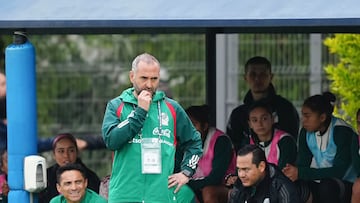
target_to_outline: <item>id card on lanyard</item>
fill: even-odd
[[[161,144],[158,138],[143,138],[141,141],[141,153],[142,169],[142,173],[145,174],[160,174],[162,169],[161,158]]]

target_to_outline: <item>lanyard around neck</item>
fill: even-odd
[[[162,136],[162,114],[160,102],[159,100],[157,103],[158,112],[159,128],[159,139],[161,134]],[[134,111],[136,107],[134,103],[133,106]],[[150,111],[150,108],[149,109]]]

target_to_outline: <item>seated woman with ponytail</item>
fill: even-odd
[[[220,130],[214,127],[210,126],[209,115],[209,108],[206,104],[201,106],[192,106],[186,109],[186,111],[196,129],[200,132],[203,143],[203,155],[200,159],[195,173],[192,177],[188,184],[195,193],[199,202],[208,203],[227,202],[228,194],[229,189],[225,186],[224,181],[225,176],[235,173],[236,163],[236,154],[230,138]]]
[[[272,110],[269,104],[263,101],[258,101],[253,104],[249,109],[249,114],[248,118],[249,126],[251,129],[251,135],[249,138],[249,144],[254,144],[258,146],[265,151],[266,157],[268,162],[277,165],[281,169],[287,165],[285,164],[295,164],[296,159],[297,155],[297,150],[296,141],[293,136],[286,132],[276,127]]]
[[[332,93],[328,92],[319,95],[315,95],[308,98],[304,101],[302,108],[302,128],[299,135],[297,166],[287,165],[283,170],[284,174],[294,181],[299,180],[307,184],[302,185],[309,189],[312,196],[313,202],[318,203],[325,202],[329,203],[350,202],[352,184],[356,178],[356,174],[352,166],[352,161],[351,144],[355,133],[351,126],[342,119],[333,116],[335,97]]]

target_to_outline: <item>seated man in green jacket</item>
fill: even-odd
[[[101,203],[106,203],[107,201],[102,197],[98,194],[90,189],[87,189],[87,180],[84,169],[80,165],[76,164],[69,164],[62,166],[58,169],[56,173],[57,181],[57,191],[62,194],[51,199],[50,203],[88,203],[92,202]]]

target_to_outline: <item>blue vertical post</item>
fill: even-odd
[[[9,202],[20,202],[24,203],[29,202],[34,202],[30,198],[30,193],[24,190],[24,157],[30,155],[37,154],[37,121],[36,88],[35,48],[28,40],[25,34],[21,32],[15,32],[14,37],[14,42],[7,47],[5,51],[5,71],[7,79],[7,96],[8,144],[8,181],[10,189],[9,197]]]

